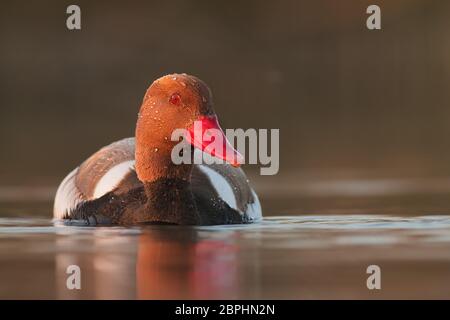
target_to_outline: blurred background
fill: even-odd
[[[253,179],[256,189],[263,194],[314,193],[314,183],[321,181],[333,192],[333,185],[328,180],[343,179],[349,182],[336,188],[341,194],[346,187],[364,192],[361,187],[350,184],[352,179],[375,179],[384,183],[371,185],[369,193],[397,187],[388,179],[416,179],[429,178],[436,182],[419,190],[450,190],[450,89],[450,3],[446,1],[399,0],[393,1],[282,0],[276,1],[75,1],[81,8],[82,28],[79,32],[66,29],[66,9],[73,1],[7,1],[1,3],[0,17],[0,186],[30,187],[28,197],[40,187],[51,198],[57,185],[66,174],[99,148],[113,141],[133,135],[138,110],[145,90],[156,78],[169,73],[184,72],[198,76],[212,87],[217,111],[224,128],[280,128],[280,170],[277,176],[259,177],[259,167],[246,165],[245,169]],[[366,27],[366,9],[371,3],[381,6],[382,30],[369,31]]]

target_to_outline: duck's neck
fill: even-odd
[[[150,215],[151,220],[159,221],[176,222],[182,224],[196,224],[198,219],[194,200],[190,186],[190,178],[192,169],[192,165],[188,164],[175,165],[171,159],[172,141],[163,138],[157,139],[152,143],[148,136],[146,139],[140,139],[137,133],[136,138],[135,164],[137,174],[139,179],[144,185],[145,191],[147,198],[147,209]]]
[[[139,180],[144,183],[148,183],[160,180],[161,179],[177,179],[189,182],[192,169],[192,165],[188,164],[175,165],[172,161],[170,154],[167,149],[166,146],[152,147],[140,144],[137,138],[135,156],[136,164],[136,170]]]

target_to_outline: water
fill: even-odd
[[[251,225],[200,227],[152,226],[130,228],[114,227],[90,227],[54,225],[50,219],[34,215],[23,217],[17,212],[48,210],[49,203],[40,206],[11,204],[0,206],[1,210],[10,212],[7,217],[0,218],[0,298],[63,299],[83,298],[88,299],[185,299],[256,299],[379,298],[450,298],[450,215],[423,215],[417,216],[378,214],[310,214],[266,217],[262,223]],[[366,284],[367,276],[366,270],[369,265],[380,265],[382,275],[381,290],[368,290]],[[81,267],[82,290],[67,290],[66,285],[68,265],[77,265]]]

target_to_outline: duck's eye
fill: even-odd
[[[180,94],[176,93],[174,93],[170,96],[169,101],[169,102],[175,105],[179,105],[181,101],[181,97]]]

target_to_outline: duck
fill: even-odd
[[[214,108],[211,90],[203,81],[194,76],[183,73],[166,75],[154,81],[146,91],[139,111],[134,137],[116,141],[98,150],[65,177],[57,189],[54,202],[53,219],[67,223],[79,222],[91,225],[129,225],[152,224],[187,225],[219,225],[252,223],[262,219],[262,209],[257,195],[240,165],[243,158],[231,145],[220,126]],[[180,141],[172,141],[172,132],[177,129],[182,129],[190,133],[183,137],[184,141],[195,154],[224,161],[192,162],[174,163],[171,156],[173,149]],[[223,150],[209,148],[195,137],[194,123],[201,122],[200,128],[213,128],[220,134],[223,142]]]

